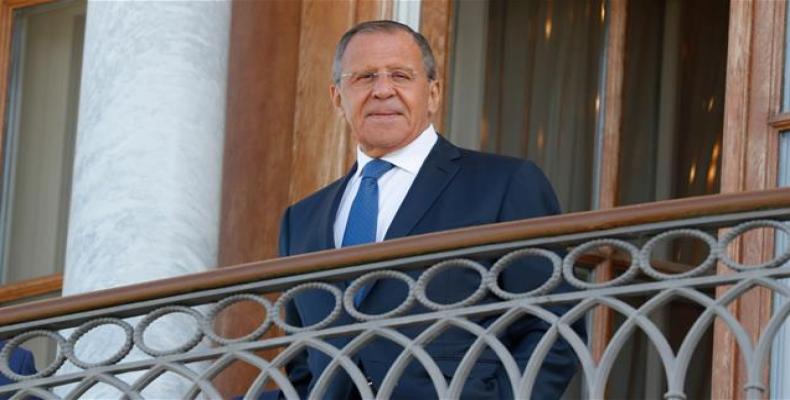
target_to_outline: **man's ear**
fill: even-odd
[[[438,112],[440,103],[441,95],[441,85],[438,79],[429,82],[429,90],[428,107],[428,111],[430,116],[434,116]]]
[[[339,88],[336,84],[331,84],[329,88],[330,95],[330,99],[336,111],[340,116],[344,116],[344,112],[342,106],[342,99]]]

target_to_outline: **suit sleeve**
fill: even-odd
[[[14,372],[21,375],[32,375],[37,372],[35,366],[33,354],[28,350],[18,346],[17,348],[13,349],[8,360],[8,367]],[[0,386],[16,383],[14,381],[2,374],[0,374]],[[16,391],[0,395],[0,399],[6,399],[10,398],[17,393]],[[6,341],[0,341],[0,351],[6,345]],[[27,396],[26,399],[39,400],[39,397]]]
[[[290,207],[285,210],[282,218],[281,223],[279,235],[278,248],[280,257],[286,257],[290,255],[289,247],[290,229]]]
[[[36,369],[33,354],[29,351],[24,351],[22,357],[22,361],[20,367],[19,373],[23,375],[31,375],[37,373]]]
[[[524,162],[512,178],[503,201],[499,217],[501,221],[524,219],[559,214],[560,208],[552,186],[541,170],[530,162]],[[532,391],[532,399],[555,399],[560,398],[576,371],[578,360],[570,345],[563,338],[558,338],[545,358]],[[505,270],[501,279],[505,290],[516,292],[524,292],[536,288],[544,283],[554,270],[551,263],[543,257],[529,257],[523,259],[516,265],[512,265]],[[525,318],[512,325],[508,330],[507,336],[512,346],[512,351],[520,367],[524,368],[536,346],[551,325],[537,318]],[[572,305],[544,307],[558,316],[566,312]],[[582,338],[587,338],[583,320],[575,323],[573,327]],[[555,293],[575,290],[563,281],[553,292]],[[549,249],[557,252],[561,258],[564,254],[562,249]]]
[[[289,380],[299,394],[300,398],[307,398],[309,387],[312,377],[307,364],[307,356],[305,351],[302,351],[286,365],[286,370]],[[290,255],[290,216],[291,208],[287,208],[282,219],[279,237],[279,253],[280,257],[285,257]],[[294,300],[285,304],[285,322],[294,326],[302,326],[302,322],[297,309],[294,304]]]

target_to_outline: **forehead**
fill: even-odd
[[[341,62],[344,70],[368,68],[375,68],[405,66],[414,69],[419,69],[422,62],[421,53],[419,47],[412,36],[408,33],[403,31],[395,31],[393,32],[365,32],[357,34],[349,41]]]

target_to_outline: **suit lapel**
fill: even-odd
[[[356,163],[342,180],[339,184],[334,186],[327,195],[326,201],[324,203],[324,209],[321,213],[321,220],[317,226],[324,228],[320,233],[319,241],[323,247],[319,250],[335,249],[334,230],[335,221],[339,205],[346,186],[356,170]]]
[[[408,236],[419,221],[431,207],[458,171],[459,166],[456,161],[461,155],[459,149],[440,136],[429,155],[426,159],[417,176],[395,216],[386,234],[385,239],[390,239]]]

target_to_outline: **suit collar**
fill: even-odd
[[[462,156],[459,149],[440,136],[424,163],[395,216],[384,238],[391,239],[409,235],[421,218],[431,207],[458,171],[459,166],[456,160]]]
[[[438,136],[431,124],[421,134],[410,143],[402,148],[389,153],[381,157],[381,159],[389,162],[401,169],[416,177],[425,161],[437,142]]]

